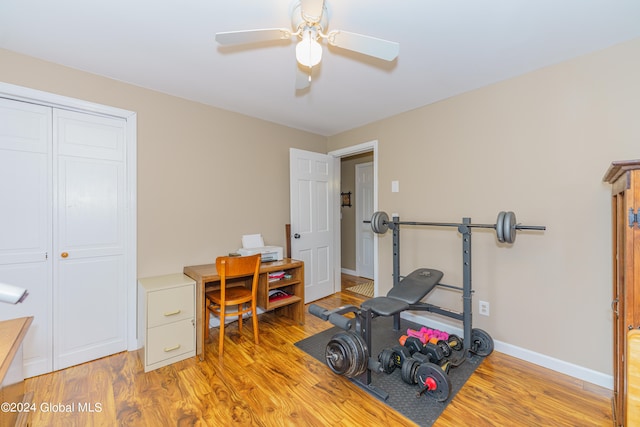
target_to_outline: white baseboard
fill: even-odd
[[[613,390],[613,376],[609,375],[587,368],[545,355],[502,342],[494,340],[494,349],[500,352],[534,364],[581,380],[596,385]],[[409,312],[403,312],[400,317],[419,324],[427,323],[430,327],[440,329],[463,337],[463,332],[462,328],[441,322],[431,317],[420,316]]]
[[[357,276],[357,272],[356,271],[344,268],[341,268],[341,272],[345,274],[348,274],[353,276]]]

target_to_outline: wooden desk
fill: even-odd
[[[304,324],[304,262],[287,258],[280,261],[262,263],[259,272],[258,295],[257,306],[266,311],[276,310],[283,315]],[[196,303],[197,309],[196,324],[198,332],[196,342],[196,354],[200,356],[200,360],[204,360],[204,343],[208,336],[207,311],[205,304],[205,291],[218,288],[220,280],[215,264],[208,264],[184,267],[183,273],[196,281]],[[292,295],[287,298],[269,302],[269,291],[274,289],[281,289]],[[279,271],[285,271],[292,278],[279,280],[274,282],[269,282],[267,274]]]
[[[28,329],[32,322],[33,317],[24,317],[0,322],[0,403],[6,402],[16,404],[21,403],[26,406],[30,403],[31,397],[24,394],[24,386],[22,350],[22,343]],[[0,427],[9,426],[22,426],[27,424],[28,411],[23,411],[12,412],[10,411],[0,411]]]

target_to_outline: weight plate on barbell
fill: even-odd
[[[494,342],[490,335],[486,331],[477,328],[473,328],[471,335],[472,347],[471,351],[478,355],[483,357],[487,356],[493,352],[494,348]]]
[[[386,212],[382,211],[378,211],[373,214],[371,221],[371,227],[374,233],[379,234],[384,234],[388,230],[389,226],[388,227],[389,218]]]
[[[502,243],[504,242],[503,223],[506,212],[502,211],[500,211],[497,218],[496,223],[496,233],[498,241]]]
[[[347,331],[345,332],[340,332],[332,337],[325,349],[325,357],[327,364],[334,373],[350,378],[355,377],[365,372],[368,366],[368,352],[366,344],[362,338],[354,332]]]
[[[516,236],[516,221],[515,212],[510,211],[505,214],[503,225],[503,234],[505,242],[511,244],[515,242]]]

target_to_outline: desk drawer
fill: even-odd
[[[193,285],[179,287],[152,292],[148,293],[147,316],[147,327],[150,328],[186,319],[192,320],[194,317],[195,298]]]
[[[192,320],[181,321],[149,329],[148,334],[146,353],[147,365],[151,365],[158,362],[181,355],[188,353],[195,355],[195,326]]]

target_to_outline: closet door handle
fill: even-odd
[[[619,299],[614,299],[611,303],[611,309],[615,315],[617,318],[619,314],[617,309],[617,305],[619,301]],[[615,309],[614,307],[615,304]]]
[[[60,256],[63,258],[67,258],[69,256],[68,252],[62,252]]]

